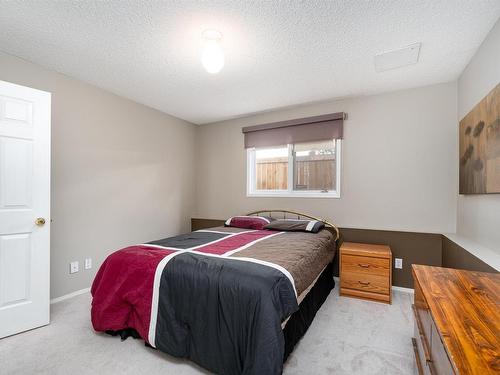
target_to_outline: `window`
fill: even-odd
[[[341,139],[327,141],[300,143],[264,148],[247,148],[247,196],[315,197],[340,197],[340,169]]]

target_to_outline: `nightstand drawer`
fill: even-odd
[[[373,275],[378,275],[387,277],[389,275],[390,271],[391,264],[389,259],[362,256],[348,255],[346,254],[342,256],[342,268],[343,272],[354,273],[368,274]]]
[[[341,288],[345,288],[358,290],[371,292],[383,294],[389,294],[389,280],[388,276],[384,276],[368,274],[349,272],[342,271],[340,282],[341,282]]]

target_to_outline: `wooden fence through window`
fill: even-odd
[[[295,183],[296,183],[295,190],[335,190],[336,186],[336,164],[334,159],[330,158],[323,158],[319,160],[296,160]],[[258,190],[287,190],[288,166],[288,162],[280,160],[265,160],[256,162],[256,181]]]

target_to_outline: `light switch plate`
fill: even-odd
[[[403,261],[401,258],[395,258],[395,268],[398,269],[402,269],[402,265]]]
[[[84,268],[87,270],[92,268],[92,259],[90,258],[86,258],[85,261]]]
[[[79,263],[78,261],[74,261],[70,263],[70,274],[71,274],[75,273],[79,271]]]

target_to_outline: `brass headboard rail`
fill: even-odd
[[[266,210],[261,210],[253,212],[246,214],[247,216],[254,215],[258,216],[261,214],[269,214],[268,216],[272,217],[272,212],[282,213],[284,218],[286,218],[286,214],[295,215],[299,218],[303,217],[322,222],[326,225],[325,226],[333,228],[336,234],[335,241],[339,240],[340,236],[340,232],[336,225],[324,219],[323,219],[303,213],[296,211],[291,210],[275,209],[264,209]]]

